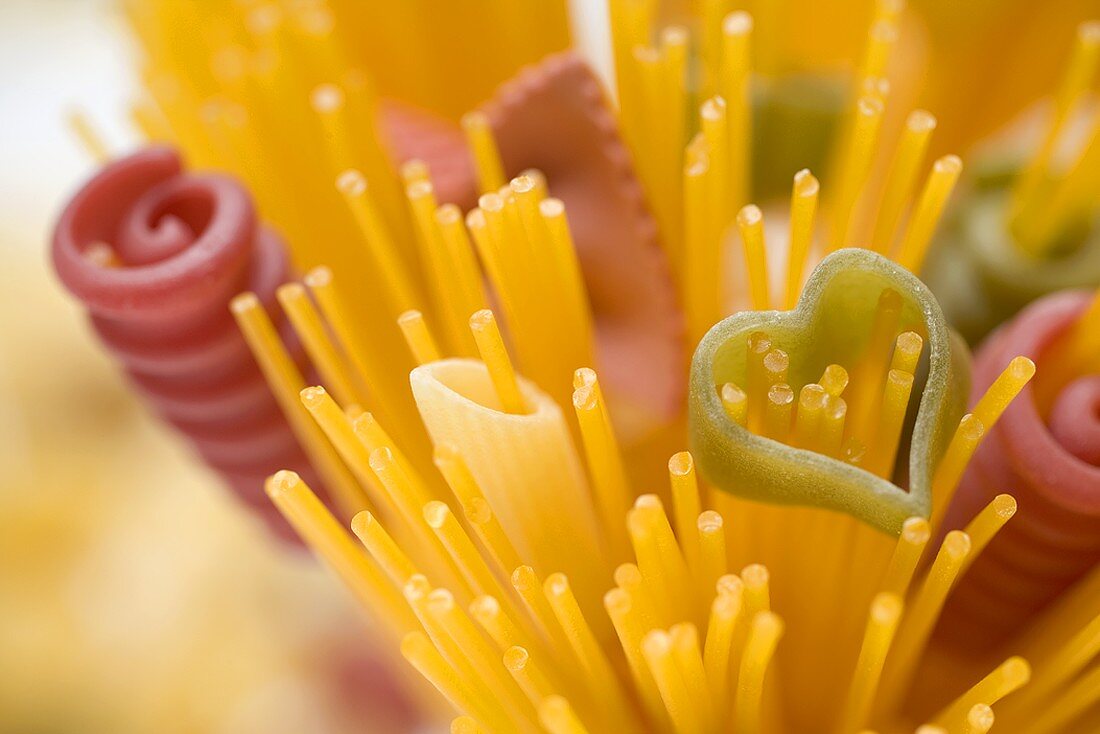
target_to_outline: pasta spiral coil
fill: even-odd
[[[1061,388],[1044,423],[1031,386],[1026,387],[986,438],[969,465],[948,514],[946,527],[961,527],[998,493],[1012,494],[1019,502],[1019,511],[982,553],[951,600],[944,618],[952,621],[942,632],[974,644],[993,643],[1021,630],[1022,625],[1100,562],[1100,375],[1077,375]],[[1057,337],[1066,331],[1088,307],[1089,293],[1068,290],[1037,301],[991,336],[976,355],[974,390],[979,395],[996,377],[999,369],[1011,355],[1032,357],[1042,375],[1043,358]]]
[[[53,265],[64,286],[85,305],[93,329],[156,413],[183,433],[208,465],[220,473],[240,498],[284,535],[290,531],[262,494],[263,478],[285,465],[314,476],[305,457],[228,310],[229,299],[244,289],[257,293],[300,367],[306,362],[285,319],[276,307],[275,288],[288,279],[290,264],[280,236],[258,223],[251,197],[236,181],[221,175],[184,173],[178,153],[167,147],[151,147],[106,166],[72,198],[58,221],[52,244]]]

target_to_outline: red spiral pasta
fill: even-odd
[[[183,173],[178,153],[166,147],[152,147],[106,166],[74,196],[57,222],[51,257],[60,280],[87,308],[93,329],[155,411],[187,436],[208,465],[220,472],[241,499],[286,537],[294,536],[264,496],[263,479],[281,467],[295,466],[313,476],[311,469],[228,310],[228,302],[239,292],[250,289],[261,299],[288,344],[294,344],[291,330],[275,305],[275,288],[288,279],[289,262],[282,240],[272,231],[259,224],[250,196],[236,181],[221,175]],[[292,350],[297,362],[304,363],[301,349]]]
[[[1030,385],[1013,402],[970,462],[948,516],[947,527],[961,527],[998,493],[1009,493],[1018,500],[1019,511],[981,554],[950,601],[943,633],[964,642],[993,644],[1020,630],[1026,621],[1100,562],[1100,375],[1082,375],[1064,386],[1055,400],[1047,422],[1042,420]],[[980,396],[1011,357],[1022,354],[1035,360],[1041,378],[1045,351],[1089,305],[1089,293],[1064,291],[1036,302],[999,330],[982,347],[975,358],[974,391]]]

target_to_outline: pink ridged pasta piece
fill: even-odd
[[[971,461],[946,520],[946,527],[961,527],[998,493],[1009,493],[1018,500],[1019,512],[980,555],[949,602],[941,632],[956,641],[977,645],[992,644],[1022,630],[1028,619],[1051,602],[1100,561],[1100,375],[1079,376],[1061,388],[1046,423],[1042,420],[1030,384],[1011,404]],[[974,394],[979,397],[1009,359],[1019,354],[1034,359],[1041,377],[1044,357],[1053,341],[1076,321],[1089,304],[1090,293],[1062,292],[1037,301],[991,336],[975,356]]]
[[[289,277],[289,261],[281,238],[258,222],[250,195],[235,180],[221,175],[184,173],[178,153],[167,147],[152,147],[107,165],[75,194],[58,220],[51,249],[54,267],[63,285],[86,306],[93,329],[155,412],[183,433],[207,464],[221,474],[240,498],[284,537],[295,537],[264,496],[263,479],[281,467],[293,467],[317,487],[316,479],[228,310],[229,299],[244,289],[256,292],[289,345],[295,345],[289,326],[276,306],[275,288]],[[296,362],[305,363],[301,348],[291,346]]]
[[[609,400],[624,400],[662,423],[682,411],[684,391],[684,325],[668,262],[659,243],[656,224],[647,207],[629,155],[597,78],[574,52],[562,52],[523,69],[480,108],[490,121],[506,177],[533,168],[544,172],[551,194],[565,203],[596,326],[600,374],[608,388]],[[410,107],[388,101],[383,112],[383,124],[397,161],[419,158],[428,162],[439,200],[469,209],[476,205],[477,187],[471,156],[457,126]]]

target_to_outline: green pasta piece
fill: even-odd
[[[963,341],[948,329],[938,304],[927,287],[903,267],[866,249],[844,249],[831,254],[814,270],[794,311],[741,311],[716,324],[699,343],[691,367],[689,419],[693,455],[707,480],[723,491],[761,502],[819,507],[844,512],[888,534],[898,535],[907,517],[930,516],[932,475],[963,413],[969,389],[969,353]],[[791,447],[749,432],[726,416],[718,390],[724,382],[746,385],[746,341],[751,332],[762,331],[790,355],[789,383],[797,387],[817,380],[826,366],[835,362],[851,369],[866,348],[880,295],[885,289],[894,289],[903,299],[900,328],[919,332],[926,341],[920,383],[914,387],[915,414],[910,418],[909,491],[855,466],[812,451]]]
[[[979,343],[988,333],[1033,301],[1052,292],[1074,288],[1093,287],[1100,282],[1100,221],[1078,223],[1074,231],[1065,233],[1060,243],[1045,257],[1034,257],[1016,243],[1005,224],[1010,193],[1007,186],[982,186],[980,180],[947,230],[939,237],[921,273],[940,302],[948,322],[972,345]]]

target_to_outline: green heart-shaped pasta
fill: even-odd
[[[735,314],[714,325],[701,341],[693,358],[690,382],[690,428],[693,454],[704,476],[717,488],[746,498],[769,503],[813,506],[847,513],[884,532],[897,535],[908,517],[930,515],[932,474],[962,415],[969,389],[969,355],[964,343],[948,329],[937,302],[924,284],[901,266],[866,249],[844,249],[831,254],[812,272],[796,308],[791,311],[748,311]],[[913,395],[920,398],[911,432],[908,491],[865,470],[813,451],[795,448],[750,432],[727,417],[718,390],[724,382],[746,385],[746,340],[752,332],[763,331],[790,356],[789,384],[799,386],[816,381],[825,367],[833,362],[851,368],[867,346],[880,295],[888,287],[902,296],[901,328],[920,332],[926,343],[923,388],[915,385]]]

